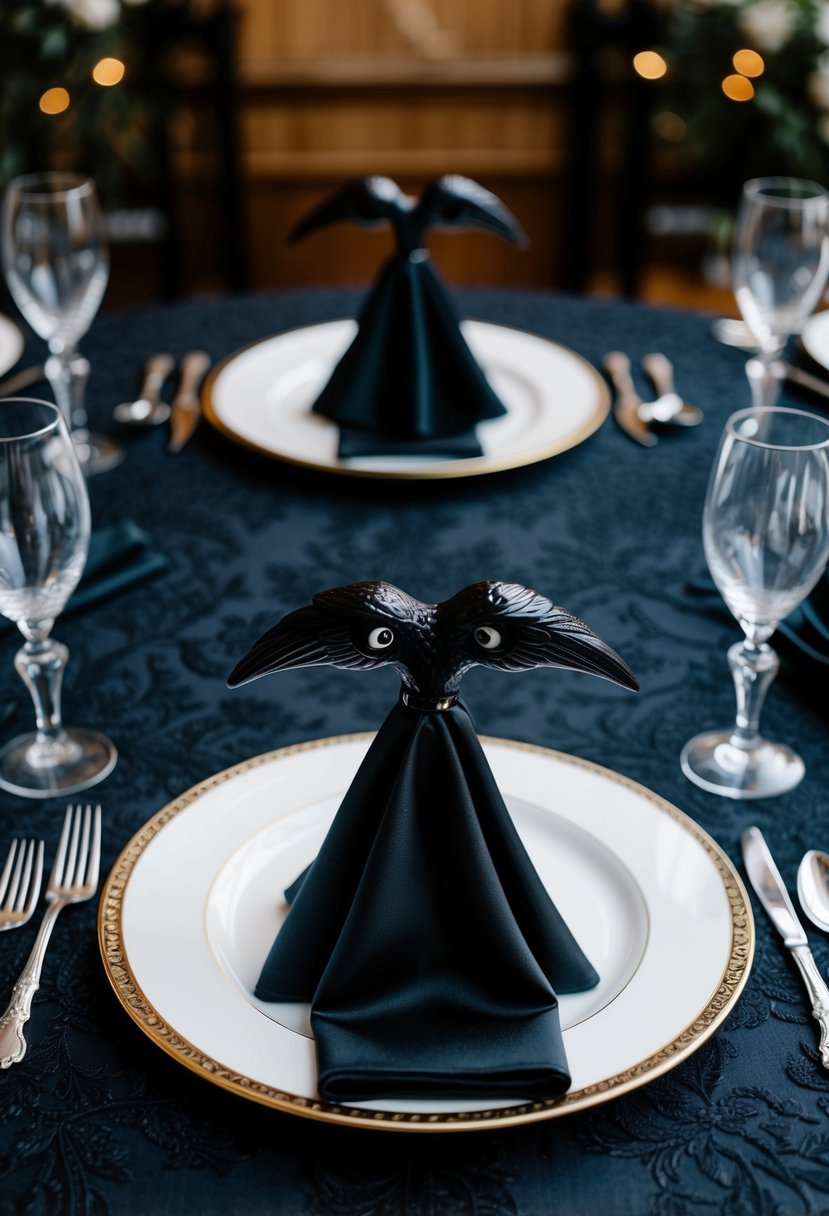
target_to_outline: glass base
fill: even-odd
[[[710,792],[735,799],[751,799],[778,796],[795,788],[804,777],[805,767],[800,757],[787,746],[760,739],[754,748],[745,750],[732,744],[733,730],[703,733],[689,741],[682,750],[680,761],[683,773],[695,784]]]
[[[74,793],[88,788],[103,780],[113,769],[117,760],[117,750],[110,740],[100,733],[84,729],[64,730],[59,740],[44,740],[34,733],[18,736],[0,750],[0,788],[25,797],[44,799]]]
[[[119,443],[101,434],[84,431],[75,431],[72,436],[77,457],[85,475],[90,476],[107,471],[119,465],[124,457],[124,450]]]

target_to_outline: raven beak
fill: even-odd
[[[561,610],[557,610],[555,620],[534,627],[545,633],[546,638],[543,644],[550,665],[595,675],[633,691],[639,691],[639,680],[624,659],[579,619]]]
[[[320,614],[317,609],[309,606],[291,613],[259,638],[234,668],[227,680],[228,688],[236,688],[266,674],[299,667],[316,665],[321,661],[319,636]]]

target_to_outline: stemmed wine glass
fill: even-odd
[[[759,357],[749,360],[746,367],[755,407],[775,405],[782,378],[779,360],[789,338],[818,304],[829,276],[829,193],[819,184],[790,177],[763,177],[745,182],[736,226],[732,256],[732,282],[737,304],[747,325],[759,346]]]
[[[22,796],[45,798],[84,789],[103,779],[114,767],[118,754],[110,740],[95,731],[65,728],[61,722],[60,695],[63,671],[68,657],[67,646],[50,638],[52,624],[79,580],[86,560],[90,534],[90,511],[86,485],[73,444],[59,410],[48,402],[20,398],[0,400],[0,613],[17,624],[26,641],[15,657],[15,667],[33,697],[37,731],[14,739],[0,750],[0,786]]]
[[[74,173],[54,172],[18,177],[9,184],[4,201],[2,228],[2,259],[9,290],[24,317],[39,336],[47,340],[50,353],[44,370],[77,447],[79,460],[87,474],[105,471],[119,463],[123,454],[120,446],[104,436],[89,434],[83,400],[90,369],[88,361],[77,351],[77,342],[86,333],[100,305],[108,281],[109,263],[103,223],[93,180]]]
[[[710,573],[726,604],[743,629],[744,640],[731,646],[727,656],[735,683],[737,704],[736,725],[731,729],[697,735],[682,750],[681,763],[685,775],[705,790],[739,799],[773,796],[793,789],[803,777],[804,763],[789,747],[762,739],[758,725],[766,693],[780,663],[768,641],[781,619],[793,611],[818,582],[829,558],[829,420],[795,409],[767,407],[740,410],[728,419],[709,482],[703,515],[703,542]]]

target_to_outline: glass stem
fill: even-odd
[[[746,640],[732,645],[728,652],[728,660],[735,686],[737,706],[736,724],[730,740],[733,745],[743,750],[749,750],[756,746],[760,739],[759,728],[760,717],[768,689],[779,669],[779,660],[774,650],[766,642],[756,645]]]
[[[68,657],[68,648],[62,643],[47,638],[39,641],[27,641],[17,653],[14,660],[15,668],[31,694],[35,709],[37,733],[37,743],[46,746],[59,740],[63,733],[61,713],[61,690],[63,674]]]
[[[44,372],[52,388],[56,403],[60,409],[69,430],[75,438],[78,432],[86,433],[87,417],[84,403],[86,387],[90,371],[90,365],[87,359],[73,350],[67,350],[51,354],[44,365]]]
[[[784,376],[779,354],[774,354],[762,354],[749,360],[746,365],[746,373],[751,391],[752,405],[755,409],[775,406],[780,396]]]

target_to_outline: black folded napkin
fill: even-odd
[[[335,421],[340,428],[339,456],[428,454],[464,458],[483,454],[475,429],[476,423],[503,415],[507,411],[491,387],[461,333],[459,315],[423,244],[428,226],[459,228],[476,227],[492,232],[520,246],[527,239],[514,217],[494,195],[466,177],[444,176],[427,185],[419,201],[409,198],[387,177],[372,177],[349,183],[321,203],[296,228],[289,239],[296,240],[332,222],[349,219],[362,226],[393,225],[398,252],[388,260],[358,316],[358,333],[311,409]]]
[[[266,1001],[310,1001],[321,1096],[334,1103],[397,1096],[483,1096],[543,1099],[561,1095],[570,1085],[556,994],[590,989],[599,978],[554,905],[519,839],[464,706],[456,698],[462,674],[476,663],[512,671],[547,665],[591,672],[633,689],[638,684],[626,664],[582,623],[536,593],[516,584],[478,583],[439,605],[426,605],[385,583],[365,583],[326,591],[263,635],[230,675],[232,688],[269,672],[326,663],[359,670],[393,664],[403,679],[402,697],[382,726],[344,798],[316,860],[286,894],[292,904],[262,969],[255,995]]]
[[[390,258],[360,313],[357,334],[311,409],[337,422],[340,428],[340,457],[380,454],[430,454],[463,457],[482,455],[482,449],[474,428],[478,422],[503,415],[506,411],[481,370],[460,331],[460,317],[425,251]]]
[[[555,994],[589,990],[599,979],[548,896],[516,832],[464,707],[459,703],[443,713],[422,713],[400,702],[386,719],[343,801],[322,850],[294,893],[291,909],[262,970],[255,994],[264,1001],[313,1001],[311,1023],[317,1044],[320,1092],[333,1101],[390,1095],[481,1093],[545,1096],[561,1093],[570,1085]]]
[[[62,616],[112,596],[137,582],[156,575],[168,567],[167,559],[152,549],[149,535],[131,520],[122,522],[95,531],[91,536],[87,559],[80,582],[68,601]],[[14,628],[13,623],[2,617],[0,628]]]

